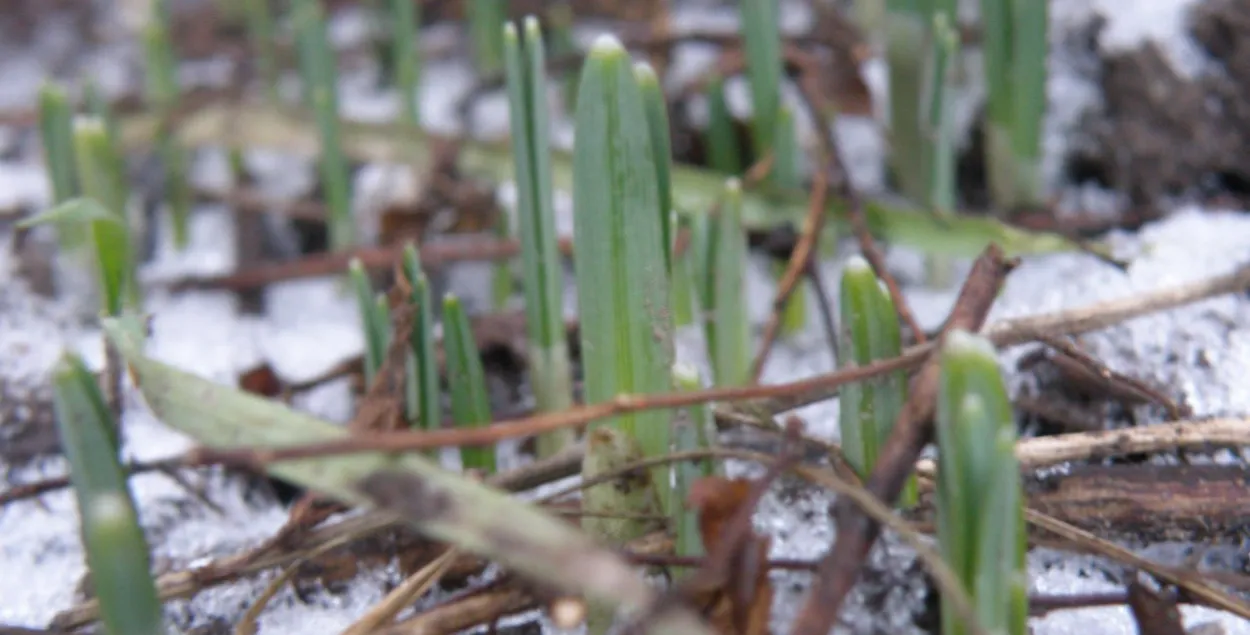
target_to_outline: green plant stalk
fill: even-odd
[[[494,262],[492,267],[491,290],[492,305],[495,311],[502,312],[506,310],[514,289],[514,272],[511,260],[505,259]],[[502,241],[510,240],[513,234],[509,217],[506,211],[500,210],[494,227],[495,239]]]
[[[68,462],[80,516],[82,541],[106,633],[113,635],[160,635],[164,634],[163,615],[152,578],[149,549],[135,512],[134,505],[118,455],[116,428],[94,376],[76,355],[65,354],[53,371],[54,405],[61,444]]]
[[[712,170],[731,176],[739,176],[744,168],[734,120],[725,98],[723,78],[718,75],[712,75],[708,80],[705,90],[708,107],[708,124],[707,135],[708,163]]]
[[[740,0],[740,10],[747,70],[752,98],[752,124],[753,146],[757,157],[761,157],[773,149],[773,140],[777,130],[777,118],[782,103],[781,90],[783,79],[783,68],[778,3],[774,0]]]
[[[582,494],[582,529],[605,545],[622,545],[649,533],[663,528],[662,517],[664,510],[661,506],[656,488],[646,472],[640,476],[626,473],[604,483],[587,487]],[[632,436],[619,430],[606,427],[598,427],[588,433],[582,467],[582,478],[587,481],[613,473],[620,474],[620,468],[643,459],[643,452]],[[615,612],[612,607],[601,603],[592,603],[588,608],[586,622],[588,635],[602,635],[609,632],[615,620]]]
[[[480,357],[469,321],[458,299],[449,293],[443,300],[444,345],[453,418],[457,427],[466,428],[488,426],[491,421],[491,414],[483,370]],[[464,470],[479,470],[489,475],[496,471],[495,447],[486,447],[461,447],[461,454]]]
[[[847,358],[841,362],[843,367],[864,366],[881,360],[894,358],[901,354],[901,325],[891,298],[866,261],[861,256],[854,256],[846,264],[839,286],[840,330],[840,352]],[[842,451],[848,462],[865,480],[874,468],[880,450],[889,436],[907,398],[907,372],[900,370],[868,380],[847,385],[840,394],[839,417]],[[904,507],[914,504],[917,494],[915,478],[911,477],[900,499]]]
[[[348,270],[349,279],[356,297],[365,344],[365,356],[364,373],[366,385],[371,385],[376,374],[380,369],[385,353],[389,331],[381,332],[378,328],[380,319],[376,312],[375,293],[364,267],[358,259],[353,258],[349,263]]]
[[[531,381],[539,412],[556,412],[572,406],[572,374],[564,325],[562,259],[557,248],[551,167],[545,61],[542,33],[536,18],[526,17],[520,34],[513,24],[505,25],[503,34],[512,136],[512,155],[515,168],[518,203],[518,232],[520,236]],[[550,456],[574,441],[575,433],[570,429],[539,435],[536,451],[540,457]]]
[[[646,131],[647,121],[643,99],[624,48],[612,36],[602,36],[593,46],[585,62],[577,101],[573,191],[575,216],[574,253],[579,308],[585,403],[598,404],[620,394],[647,394],[671,391],[672,317],[669,307],[669,278],[665,262],[656,173],[654,157]],[[592,424],[592,428],[611,425],[637,440],[646,456],[653,457],[670,452],[670,413],[659,410],[622,415]],[[665,509],[671,496],[670,468],[657,467],[651,471]]]
[[[568,0],[559,0],[548,4],[546,13],[548,30],[551,37],[551,52],[553,56],[563,56],[578,53],[578,47],[574,38],[573,29],[575,21],[572,8]],[[571,112],[576,108],[576,95],[579,83],[580,73],[576,68],[566,71],[562,79],[562,94],[564,101],[565,110]]]
[[[468,0],[465,4],[475,62],[479,74],[489,74],[498,72],[502,68],[504,54],[501,33],[507,17],[506,2],[502,0]]]
[[[49,176],[53,195],[53,204],[58,205],[76,196],[77,188],[75,181],[72,125],[73,113],[62,88],[54,84],[46,82],[41,88],[39,94],[39,122],[41,141],[43,147],[45,166]]]
[[[18,227],[29,227],[41,224],[52,224],[59,228],[85,228],[84,233],[92,240],[87,244],[92,248],[104,315],[119,315],[124,309],[140,306],[140,300],[136,282],[129,234],[123,219],[94,199],[88,198],[76,198],[19,223]]]
[[[984,216],[958,215],[946,220],[905,207],[869,200],[864,203],[865,220],[875,237],[891,244],[910,247],[926,253],[974,257],[993,241],[1009,256],[1018,256],[1073,251],[1078,247],[1071,241],[1057,234],[1025,231]],[[244,106],[210,105],[185,117],[179,135],[187,146],[263,147],[307,157],[318,142],[315,124],[294,110],[253,102]],[[403,125],[343,122],[344,150],[358,160],[402,161],[418,172],[431,167],[432,149],[442,138]],[[807,192],[767,186],[743,193],[743,222],[751,229],[768,229],[782,222],[802,223],[809,200]],[[673,168],[674,206],[681,215],[695,218],[704,218],[723,194],[725,174],[685,165]],[[499,181],[515,179],[513,159],[507,144],[466,140],[459,147],[457,166],[467,175]],[[159,123],[153,115],[137,115],[128,119],[122,135],[127,147],[144,148],[151,143]],[[567,152],[552,150],[552,179],[556,190],[571,191],[573,178],[573,156]],[[850,233],[844,205],[837,199],[829,201],[825,240],[829,235]],[[1093,243],[1089,246],[1104,257],[1113,255],[1104,243]]]
[[[83,218],[89,218],[89,226],[96,249],[96,259],[105,283],[101,289],[104,293],[105,311],[112,316],[118,314],[124,306],[138,307],[141,303],[127,219],[127,196],[122,169],[118,164],[121,156],[110,142],[105,126],[101,120],[92,118],[76,120],[74,128],[74,154],[76,161],[76,171],[83,196],[98,203],[101,209],[91,209]]]
[[[789,106],[783,105],[778,112],[776,133],[774,137],[774,161],[772,171],[773,182],[779,186],[788,189],[798,189],[802,187],[803,181],[799,163],[801,152],[798,142],[792,111]],[[780,317],[780,332],[783,336],[796,334],[805,327],[807,320],[807,283],[801,279],[794,287]],[[774,262],[773,267],[774,275],[779,283],[788,263]]]
[[[162,1],[156,4],[156,16],[143,32],[147,68],[146,83],[147,97],[156,112],[168,116],[179,101],[179,87],[176,56],[169,38],[168,9]],[[158,154],[163,168],[163,180],[167,194],[175,246],[184,248],[189,240],[188,227],[191,203],[191,193],[187,180],[187,159],[185,151],[172,134],[161,134],[157,141]]]
[[[356,229],[351,210],[351,198],[348,163],[342,147],[342,133],[338,114],[337,75],[335,58],[328,42],[323,12],[317,0],[300,0],[295,9],[295,17],[305,95],[313,112],[320,135],[320,169],[327,204],[330,248],[334,251],[341,251],[354,246]]]
[[[978,619],[988,632],[1022,635],[1027,632],[1027,581],[1025,577],[1025,536],[1022,484],[1014,449],[1016,437],[1011,407],[992,344],[984,338],[958,330],[948,335],[941,349],[939,388],[936,421],[939,461],[936,501],[939,544],[943,555],[971,594]],[[956,611],[943,604],[943,635],[963,635],[968,630],[956,617]]]
[[[693,273],[691,269],[692,255],[695,250],[692,245],[687,247],[680,256],[674,254],[671,270],[671,300],[674,328],[681,329],[695,324],[696,303]],[[674,211],[670,213],[670,235],[676,236],[682,225],[681,220],[677,213]]]
[[[683,452],[710,447],[714,432],[714,424],[707,404],[699,404],[682,410],[675,426],[675,452]],[[676,519],[676,549],[678,556],[704,556],[697,511],[680,504],[675,504],[668,512],[668,517]],[[694,461],[686,461],[679,464],[676,469],[675,503],[685,500],[693,483],[698,479],[718,474],[714,463],[710,458]],[[674,365],[673,372],[674,383],[677,389],[683,391],[696,391],[703,388],[697,370],[690,365],[679,363]]]
[[[412,426],[432,430],[439,428],[441,423],[439,376],[434,339],[433,309],[428,280],[421,269],[419,255],[415,245],[410,244],[405,247],[402,260],[403,275],[411,287],[410,302],[417,308],[410,338],[410,348],[406,403],[408,420]]]
[[[241,3],[244,9],[250,45],[255,53],[255,61],[259,77],[264,85],[267,97],[274,103],[279,102],[278,83],[278,68],[274,42],[276,42],[273,15],[269,0],[246,0]]]
[[[394,83],[400,94],[404,122],[412,126],[420,126],[421,120],[419,91],[421,60],[418,42],[420,20],[419,3],[413,0],[389,0],[391,11],[393,68],[395,73]]]
[[[671,180],[672,160],[671,141],[666,101],[658,77],[650,65],[640,62],[634,65],[635,77],[642,95],[647,121],[647,129],[653,153],[659,199],[659,216],[661,220],[662,242],[666,265],[671,273],[673,242],[672,223],[670,218],[672,211],[672,189]]]
[[[886,0],[885,27],[887,61],[888,65],[890,168],[901,192],[915,204],[923,203],[926,191],[925,162],[926,141],[922,128],[923,72],[930,13],[926,10],[927,0]]]
[[[444,469],[418,453],[376,452],[269,463],[265,469],[272,475],[332,497],[352,507],[379,509],[391,513],[430,539],[450,543],[560,592],[587,597],[588,601],[612,603],[627,615],[636,617],[658,600],[658,594],[621,556],[601,546],[575,526],[522,499],[471,478]],[[350,433],[339,426],[293,410],[286,405],[190,374],[146,357],[142,351],[143,319],[133,314],[121,319],[105,319],[102,324],[108,338],[124,358],[146,402],[160,420],[211,448],[272,448],[345,439]],[[712,635],[711,630],[690,610],[679,607],[658,616],[652,625],[654,635]],[[440,501],[434,506],[409,504],[429,500]]]
[[[926,145],[926,159],[928,183],[927,204],[934,212],[948,217],[954,213],[956,190],[956,144],[952,105],[955,98],[952,61],[957,58],[959,51],[959,35],[945,13],[939,13],[933,18],[931,61],[926,78],[927,108],[926,131],[929,141]]]
[[[984,69],[988,94],[988,114],[986,126],[987,167],[991,196],[998,207],[1007,209],[1040,203],[1043,195],[1040,171],[1041,133],[1045,104],[1048,17],[1046,3],[984,0],[980,3],[983,31]]]
[[[742,223],[741,184],[735,177],[726,183],[725,197],[719,214],[710,220],[711,235],[708,267],[711,290],[709,312],[711,317],[705,329],[717,386],[732,386],[741,385],[750,380],[750,328],[745,295],[745,280],[747,245]]]

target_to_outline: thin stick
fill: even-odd
[[[900,357],[804,380],[767,386],[721,387],[688,392],[641,395],[620,395],[608,401],[494,424],[484,428],[386,432],[347,436],[330,441],[268,449],[225,449],[199,448],[188,453],[186,463],[193,465],[222,463],[232,465],[262,466],[271,462],[313,457],[378,451],[397,452],[445,447],[488,446],[503,440],[535,435],[569,427],[581,427],[595,420],[643,410],[685,407],[713,401],[738,401],[804,393],[816,389],[843,385],[913,365],[914,359]]]
[[[367,635],[374,632],[388,622],[393,621],[396,615],[424,594],[442,575],[459,554],[459,550],[453,547],[447,549],[443,554],[410,576],[377,604],[372,607],[359,619],[343,631],[343,635]]]
[[[862,201],[850,178],[833,132],[827,124],[818,105],[820,98],[812,93],[812,86],[807,82],[797,81],[802,102],[819,133],[818,138],[824,153],[827,169],[831,172],[830,181],[847,206],[848,218],[863,255],[877,276],[886,286],[899,316],[909,327],[917,343],[925,343],[926,336],[908,305],[897,282],[890,273],[881,252],[875,243],[866,223]],[[810,68],[805,67],[803,73],[810,72]]]
[[[1174,419],[1180,419],[1189,416],[1189,410],[1176,402],[1161,391],[1141,380],[1113,370],[1065,338],[1047,335],[1039,340],[1054,349],[1060,354],[1080,365],[1082,371],[1096,376],[1100,382],[1104,382],[1108,389],[1117,396],[1127,396],[1137,400],[1152,402],[1163,406],[1168,412],[1168,416]]]
[[[817,172],[814,177],[808,212],[804,221],[801,235],[791,254],[784,272],[778,284],[768,321],[765,326],[761,342],[752,366],[752,377],[754,382],[758,383],[763,372],[763,368],[780,328],[781,316],[803,272],[811,266],[813,247],[823,227],[828,190],[828,183],[823,173]]]

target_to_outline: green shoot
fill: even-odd
[[[762,157],[772,150],[778,125],[777,121],[782,102],[783,67],[778,4],[775,0],[740,0],[740,13],[753,113],[751,126],[754,150],[757,157]]]
[[[169,35],[171,17],[167,0],[158,0],[154,5],[154,16],[143,32],[143,37],[147,69],[146,80],[147,98],[156,112],[168,117],[179,102],[179,87],[177,61]],[[188,241],[188,227],[191,204],[191,192],[188,182],[188,172],[186,151],[177,141],[171,131],[164,131],[157,140],[158,155],[164,171],[163,178],[173,228],[174,244],[180,248],[185,247]]]
[[[656,73],[648,64],[640,62],[634,66],[635,77],[642,94],[647,120],[647,127],[656,170],[656,181],[660,199],[659,212],[663,234],[662,243],[665,247],[666,264],[671,268],[671,254],[673,246],[671,214],[672,210],[671,169],[672,165],[671,142],[666,101]]]
[[[86,235],[90,236],[100,282],[102,309],[106,315],[119,315],[123,309],[139,306],[139,292],[134,272],[133,258],[128,229],[123,219],[92,198],[77,198],[68,201],[41,214],[25,220],[18,226],[25,227],[41,224],[53,224],[60,228],[86,228]]]
[[[846,264],[841,281],[839,296],[841,336],[839,350],[844,357],[842,367],[863,366],[882,360],[897,357],[901,352],[901,327],[892,300],[865,260],[855,255]],[[900,370],[873,379],[849,384],[842,389],[839,402],[839,421],[842,451],[848,462],[865,480],[874,468],[880,450],[889,436],[907,398],[907,374]],[[915,483],[913,478],[902,497],[904,506],[910,506],[915,498]]]
[[[643,451],[632,436],[619,430],[606,427],[598,427],[588,433],[582,467],[582,479],[588,481],[614,472],[620,476],[606,482],[588,487],[582,493],[582,528],[602,544],[613,545],[624,544],[663,527],[661,517],[663,510],[659,502],[657,491],[647,473],[621,473],[619,468],[643,459]],[[610,631],[616,614],[609,606],[593,602],[589,607],[586,623],[588,635],[604,635]]]
[[[54,370],[53,381],[57,427],[70,472],[79,511],[83,546],[106,633],[113,635],[161,635],[165,632],[161,607],[153,581],[148,545],[138,521],[124,471],[118,459],[117,430],[95,377],[76,355],[65,354]]]
[[[325,190],[331,251],[339,251],[354,246],[356,229],[352,215],[348,163],[342,147],[342,134],[339,116],[336,61],[328,41],[323,11],[318,0],[298,0],[295,9],[295,17],[301,73],[304,83],[305,98],[314,113],[320,135],[321,153],[320,162],[322,183]]]
[[[675,452],[682,452],[706,448],[712,445],[711,441],[714,437],[714,425],[709,408],[705,403],[683,409],[675,427]],[[676,554],[683,556],[700,556],[704,554],[696,509],[677,506],[669,510],[669,515],[676,518]],[[676,476],[675,499],[679,497],[683,500],[695,480],[717,474],[715,464],[710,458],[691,461],[684,461],[677,466]],[[697,370],[689,365],[678,363],[673,368],[674,385],[681,391],[695,391],[702,388]]]
[[[433,310],[428,281],[421,268],[419,255],[415,246],[410,244],[405,247],[402,262],[403,275],[412,289],[410,300],[417,310],[410,338],[410,349],[406,387],[406,412],[410,425],[423,427],[428,430],[438,429],[441,424],[441,407],[439,387],[439,373],[434,342]]]
[[[503,0],[466,0],[465,5],[473,50],[474,61],[480,74],[488,74],[497,72],[501,69],[504,55],[501,34],[507,15],[507,3]]]
[[[545,62],[542,34],[536,19],[527,16],[520,32],[510,23],[504,29],[506,76],[509,98],[513,161],[516,167],[519,229],[522,251],[523,280],[531,378],[538,409],[541,413],[560,411],[572,406],[572,378],[564,326],[562,259],[557,249],[551,168]],[[550,456],[574,440],[573,430],[563,430],[539,436],[536,448],[540,457]]]
[[[480,356],[468,319],[458,299],[449,293],[443,300],[444,348],[446,355],[448,383],[450,389],[453,420],[458,427],[477,427],[489,425],[491,421],[491,413]],[[475,469],[491,475],[496,471],[495,447],[461,447],[462,464],[465,470]]]
[[[617,39],[603,35],[593,46],[583,67],[577,102],[573,171],[575,222],[574,243],[586,404],[600,403],[620,394],[645,394],[671,391],[672,327],[663,227],[653,154],[647,133],[646,108],[627,54]],[[637,440],[646,457],[654,457],[670,452],[670,414],[662,410],[625,414],[598,422],[591,427],[612,426]],[[654,468],[652,480],[659,488],[663,508],[667,508],[671,489],[670,468]]]
[[[774,139],[774,161],[772,171],[772,182],[780,187],[797,189],[801,187],[803,182],[800,164],[801,151],[799,147],[792,109],[784,104],[779,110],[777,120],[777,129]],[[807,283],[801,279],[793,289],[781,315],[780,329],[781,335],[790,335],[800,332],[805,326],[807,319]],[[779,282],[788,263],[774,262],[772,267],[775,277]]]
[[[707,133],[708,165],[715,171],[732,176],[740,175],[744,168],[734,119],[725,98],[723,79],[718,75],[714,75],[708,81],[705,91],[708,107],[708,126]]]
[[[1043,203],[1043,191],[1040,168],[1041,154],[1041,136],[1046,104],[1046,75],[1048,19],[1048,3],[1029,0],[981,0],[981,14],[983,30],[984,70],[988,93],[988,116],[986,126],[986,163],[991,195],[996,206],[1005,210]]]
[[[353,258],[348,267],[349,277],[357,302],[365,344],[365,356],[364,373],[366,385],[371,385],[382,364],[390,335],[390,322],[378,314],[374,290],[367,273],[359,260]]]
[[[937,213],[948,217],[954,213],[956,201],[956,143],[953,119],[954,88],[953,83],[953,63],[959,52],[959,35],[945,13],[939,13],[933,17],[932,33],[934,39],[930,67],[926,75],[927,113],[926,126],[927,142],[925,146],[927,182],[927,205]]]
[[[1016,435],[1011,406],[991,343],[982,337],[959,331],[948,334],[940,354],[941,370],[936,419],[939,460],[936,497],[938,538],[942,555],[963,582],[974,603],[976,615],[987,632],[1020,635],[1027,633],[1027,581],[1025,575],[1026,538],[1021,477],[1014,450]],[[944,602],[941,610],[943,635],[963,635],[968,632],[955,611]]]
[[[248,0],[240,3],[244,6],[249,42],[255,54],[257,69],[261,81],[264,85],[267,97],[276,104],[279,100],[278,87],[278,66],[276,61],[274,20],[270,0]]]
[[[750,380],[750,328],[746,305],[745,280],[747,245],[742,223],[741,185],[737,178],[728,180],[720,213],[711,219],[707,270],[709,277],[710,301],[706,308],[710,316],[705,328],[716,384],[720,386],[740,385]]]
[[[391,9],[393,67],[395,74],[395,85],[400,94],[404,122],[412,126],[419,126],[421,122],[419,87],[421,62],[418,41],[420,20],[419,11],[419,2],[412,0],[389,0]]]
[[[45,166],[51,181],[54,204],[59,205],[78,195],[74,169],[75,165],[72,128],[73,111],[62,88],[52,83],[45,83],[39,92],[39,121],[41,140],[43,146]]]

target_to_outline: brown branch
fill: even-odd
[[[783,275],[779,281],[769,317],[765,327],[759,348],[752,366],[751,376],[754,382],[759,382],[763,368],[780,328],[781,316],[804,271],[812,266],[814,246],[823,226],[828,190],[828,183],[823,174],[818,172],[814,178],[807,216],[804,221],[802,233],[792,252]]]
[[[343,274],[352,258],[359,259],[365,268],[372,271],[389,270],[402,256],[404,244],[378,247],[363,247],[341,252],[313,254],[293,261],[264,264],[218,276],[184,278],[168,282],[172,291],[193,289],[204,290],[223,289],[237,291],[261,288],[275,283],[307,278]],[[482,238],[464,242],[424,244],[419,248],[422,266],[431,267],[450,262],[486,260],[502,260],[514,257],[520,253],[520,243],[515,239]],[[562,254],[571,254],[571,239],[563,237],[557,242]]]
[[[845,598],[853,586],[880,531],[880,525],[865,514],[849,499],[839,497],[834,510],[837,528],[835,544],[822,562],[812,589],[797,618],[792,632],[798,635],[824,635],[833,627]],[[935,408],[940,368],[936,356],[930,356],[911,382],[908,398],[867,482],[867,490],[882,501],[891,502],[896,500],[931,434],[930,424]],[[946,322],[943,335],[955,329],[979,331],[1006,276],[1014,264],[1004,260],[1000,249],[991,244],[975,263]]]
[[[1153,402],[1162,406],[1168,411],[1168,416],[1174,419],[1182,419],[1192,414],[1188,408],[1176,402],[1163,392],[1136,378],[1116,372],[1075,345],[1062,337],[1047,335],[1039,340],[1059,352],[1051,361],[1064,366],[1066,372],[1082,374],[1090,381],[1098,384],[1114,397],[1131,402]]]
[[[258,449],[223,449],[201,448],[191,451],[186,462],[192,465],[221,463],[254,467],[276,461],[365,452],[398,452],[446,447],[489,446],[502,440],[536,435],[565,428],[584,426],[595,420],[644,410],[686,407],[714,401],[726,402],[768,398],[832,388],[911,366],[914,360],[905,356],[798,381],[766,386],[722,387],[686,392],[643,395],[619,395],[605,402],[496,423],[483,428],[397,431],[345,437],[336,440],[278,448]]]
[[[830,173],[829,180],[846,206],[848,218],[863,255],[877,276],[886,286],[899,317],[910,329],[916,342],[925,343],[926,336],[908,305],[897,282],[889,272],[883,255],[876,245],[866,222],[861,198],[855,188],[840,152],[834,133],[826,121],[819,106],[820,98],[806,82],[799,81],[798,86],[801,99],[814,125],[821,132],[817,136],[823,150],[826,168]],[[803,69],[803,73],[816,72],[814,68],[808,67]]]

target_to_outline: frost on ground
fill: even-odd
[[[149,294],[148,307],[155,317],[149,350],[155,357],[219,382],[233,383],[241,372],[265,360],[286,380],[308,379],[360,350],[362,343],[354,306],[330,278],[278,284],[266,290],[268,311],[264,316],[243,316],[229,293]],[[1080,306],[1225,272],[1250,260],[1250,220],[1243,214],[1184,208],[1167,220],[1111,239],[1131,265],[1124,273],[1089,257],[1069,254],[1029,259],[1011,276],[991,319]],[[1229,295],[1082,337],[1082,343],[1110,365],[1166,387],[1200,416],[1250,413],[1250,301]],[[285,519],[285,510],[238,479],[211,471],[203,474],[203,486],[222,514],[209,510],[165,476],[149,473],[131,481],[159,571],[181,570],[249,547],[272,535]],[[39,627],[76,602],[76,588],[84,572],[72,495],[61,492],[0,508],[0,623]],[[46,401],[46,375],[63,349],[77,350],[98,365],[99,333],[81,320],[82,306],[35,296],[14,275],[15,264],[7,252],[0,256],[0,378],[5,389],[0,414],[25,418],[24,403]],[[846,632],[913,633],[927,593],[912,552],[888,533],[844,612]],[[1138,0],[1129,11],[1121,1],[1054,0],[1052,40],[1072,43],[1098,9],[1112,20],[1102,36],[1104,46],[1126,47],[1146,36],[1160,41],[1178,67],[1193,71],[1192,46],[1175,17],[1194,0]],[[289,589],[280,592],[259,619],[262,635],[338,632],[376,602],[399,575],[391,566],[365,571],[343,593],[314,593],[306,605]],[[774,557],[818,558],[833,539],[826,494],[786,481],[767,495],[755,520],[773,539]],[[208,206],[196,211],[190,251],[176,255],[163,235],[156,260],[145,268],[144,279],[227,271],[234,266],[232,227],[225,209]],[[1047,153],[1052,181],[1079,113],[1098,99],[1091,68],[1079,52],[1052,57]],[[39,81],[52,72],[41,60],[70,57],[64,26],[51,25],[36,34],[36,52],[6,50],[0,60],[0,107],[30,105]],[[1040,550],[1029,557],[1034,592],[1077,594],[1115,589],[1118,572],[1094,559]],[[175,623],[187,628],[237,620],[275,574],[271,572],[169,605]],[[778,345],[765,371],[765,382],[786,382],[834,368],[812,301],[807,330]],[[472,82],[464,62],[433,62],[422,77],[423,108],[428,126],[445,134],[460,130],[455,103]],[[25,158],[0,162],[0,208],[43,207],[49,197],[33,151],[6,137],[4,152]],[[125,455],[136,460],[169,457],[189,447],[189,440],[159,424],[131,392],[127,400]],[[915,253],[891,249],[890,262],[925,327],[940,323],[953,301],[953,289],[926,286],[926,260]],[[261,191],[276,198],[295,198],[313,189],[312,163],[258,151],[248,153],[247,164]],[[862,121],[839,121],[838,133],[857,170],[854,181],[868,191],[881,188],[881,132]],[[1037,635],[1134,632],[1123,608],[1060,612],[1032,621]],[[356,118],[378,120],[394,116],[397,100],[372,90],[372,67],[343,78],[344,111]],[[332,421],[345,421],[352,411],[347,384],[339,381],[303,397],[296,405]],[[79,64],[103,75],[106,93],[125,90],[127,49],[117,44]],[[806,577],[778,573],[775,627],[784,628],[803,599]],[[755,323],[763,323],[775,281],[766,262],[752,260],[748,287]],[[811,434],[836,440],[836,401],[798,410]],[[497,95],[473,110],[484,136],[496,136],[504,129],[502,99]],[[45,459],[9,470],[14,483],[64,474],[63,460]],[[224,171],[220,152],[201,151],[196,176],[202,184],[219,183]],[[1218,619],[1229,633],[1250,633],[1249,626],[1210,611],[1185,608],[1188,625]],[[707,6],[693,4],[676,14],[680,24],[734,25],[720,13],[706,21]],[[687,74],[710,61],[703,48],[682,46],[672,64]],[[356,178],[362,191],[395,190],[393,175],[368,168]],[[337,44],[347,46],[364,36],[359,16],[350,13],[333,32]],[[448,282],[460,293],[481,298],[481,271],[462,270]],[[221,75],[212,61],[182,69],[189,80],[209,83]],[[821,264],[826,289],[835,299],[841,256]],[[746,112],[744,86],[730,86],[736,111]],[[1010,372],[1024,347],[1003,354],[1003,368]],[[802,11],[784,16],[787,27],[806,19]],[[953,281],[966,272],[967,262],[955,262]],[[734,464],[736,474],[759,474],[749,466]],[[1138,421],[1157,422],[1158,413],[1141,412]],[[1030,380],[1012,375],[1013,388],[1022,389]],[[568,228],[568,205],[562,205],[561,227]],[[567,120],[553,128],[568,133]]]

